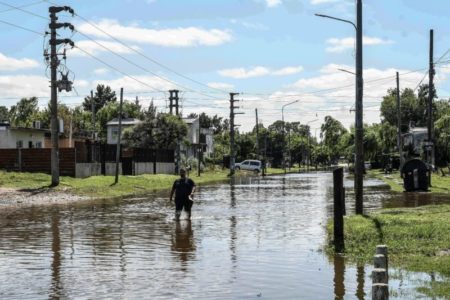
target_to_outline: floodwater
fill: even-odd
[[[147,198],[107,201],[70,206],[32,208],[0,216],[0,299],[334,299],[370,299],[372,266],[357,266],[349,264],[341,256],[329,257],[321,251],[326,242],[325,225],[332,212],[332,173],[310,173],[262,178],[245,178],[229,183],[200,187],[196,195],[192,221],[182,220],[178,223],[173,220],[174,205],[168,202],[167,195],[157,195]],[[413,206],[450,201],[424,194],[392,196],[377,180],[367,180],[365,206],[370,210],[382,207]],[[426,286],[431,280],[440,280],[439,275],[407,272],[403,270],[390,270],[391,299],[411,299],[421,296],[416,288]],[[348,188],[347,211],[352,212],[352,181],[346,179],[345,184]]]

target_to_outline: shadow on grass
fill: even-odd
[[[41,187],[35,188],[23,188],[18,190],[21,192],[27,192],[32,194],[30,195],[35,195],[48,192],[52,190],[54,187],[54,186],[50,184],[51,185],[45,185]]]
[[[371,220],[374,224],[377,231],[378,237],[378,241],[379,243],[383,243],[383,238],[384,238],[382,230],[380,221],[375,217],[373,217],[369,215],[363,215],[364,218]]]

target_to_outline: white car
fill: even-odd
[[[262,164],[261,161],[257,160],[244,160],[243,162],[235,164],[235,169],[238,170],[246,170],[251,171],[260,172],[262,168]]]

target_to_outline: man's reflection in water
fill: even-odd
[[[186,268],[188,261],[193,259],[194,257],[195,246],[191,221],[189,220],[182,221],[176,222],[175,232],[172,238],[172,245],[171,249],[173,252],[178,254],[182,266],[182,270],[186,270]]]

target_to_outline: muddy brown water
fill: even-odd
[[[332,174],[326,172],[259,178],[247,178],[217,185],[200,187],[196,197],[192,221],[182,220],[178,223],[173,220],[173,206],[165,196],[160,195],[143,198],[100,202],[80,205],[30,208],[0,216],[0,299],[316,299],[369,299],[371,288],[370,273],[373,267],[350,265],[341,257],[327,257],[322,250],[326,242],[325,225],[332,212]],[[415,206],[450,201],[447,197],[436,197],[429,194],[404,194],[392,195],[378,180],[366,180],[365,185],[365,206],[367,210],[389,207]],[[391,299],[411,299],[421,296],[416,288],[425,286],[432,280],[439,280],[439,275],[407,272],[403,270],[391,270]],[[346,179],[347,193],[347,210],[350,214],[353,209],[352,181]]]

